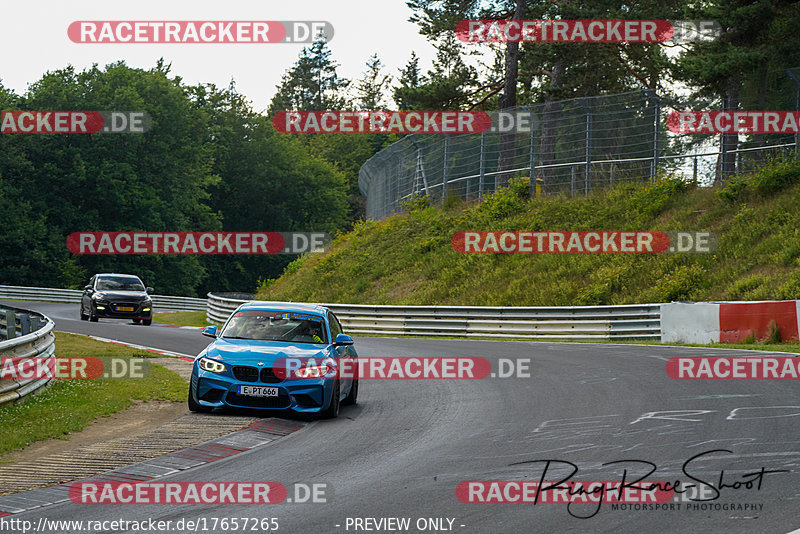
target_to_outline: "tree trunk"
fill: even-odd
[[[519,52],[519,42],[510,42],[506,44],[505,59],[505,67],[504,90],[499,99],[499,109],[514,108],[517,104],[516,95],[518,76]],[[500,137],[497,170],[501,171],[513,167],[515,148],[514,144],[515,138],[514,132],[501,133]],[[525,13],[524,0],[516,0],[516,6],[512,20],[522,20]],[[496,174],[496,188],[507,186],[511,177],[511,173]]]
[[[562,86],[566,65],[565,59],[561,57],[554,64],[550,77],[549,90],[544,93],[545,106],[542,119],[541,138],[541,147],[539,153],[539,160],[542,165],[547,165],[555,162],[555,150],[558,121],[558,115],[560,111],[559,101],[554,100],[553,92]],[[548,192],[554,191],[554,183],[555,173],[553,168],[541,169],[539,174],[543,181],[543,191]]]
[[[769,77],[768,62],[764,61],[761,66],[759,85],[757,95],[756,109],[761,110],[766,109],[766,102]],[[752,156],[752,163],[753,167],[764,162],[765,158],[764,152],[760,151],[751,152]],[[755,146],[764,146],[764,134],[753,134],[753,139]]]
[[[738,133],[721,134],[721,153],[719,157],[718,171],[714,185],[718,185],[731,177],[735,174],[736,155],[733,151],[737,149],[738,145]],[[739,104],[739,89],[740,81],[737,73],[728,77],[723,97],[723,109],[730,112],[738,110]]]

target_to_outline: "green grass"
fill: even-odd
[[[177,312],[156,312],[154,315],[154,321],[162,323],[183,326],[193,326],[202,327],[210,325],[207,321],[205,311],[179,311]]]
[[[735,180],[722,189],[703,188],[669,177],[650,184],[624,184],[583,197],[552,196],[528,200],[526,180],[519,180],[480,203],[448,202],[445,207],[431,207],[417,201],[408,213],[358,224],[352,232],[336,238],[331,251],[323,254],[308,254],[291,263],[279,279],[266,281],[258,290],[258,299],[324,302],[414,305],[561,306],[647,303],[680,301],[800,299],[800,164],[796,159],[779,162],[753,175]],[[452,250],[451,237],[459,230],[622,230],[635,231],[656,230],[711,231],[718,237],[719,247],[710,254],[461,254]]]
[[[160,366],[152,365],[152,373],[143,379],[53,380],[48,386],[17,403],[0,405],[0,455],[23,448],[34,442],[54,438],[67,439],[69,433],[80,431],[95,419],[113,414],[129,407],[134,400],[150,400],[180,402],[185,402],[187,385],[184,379]],[[137,357],[142,353],[136,349],[97,341],[81,336],[58,332],[56,336],[56,352],[59,357],[81,356],[90,357]]]

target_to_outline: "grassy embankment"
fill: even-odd
[[[680,301],[800,299],[800,161],[788,160],[766,167],[757,173],[730,181],[721,189],[702,188],[674,179],[664,179],[652,184],[623,184],[579,198],[556,196],[527,200],[527,182],[518,182],[478,203],[450,202],[445,206],[430,207],[420,200],[409,206],[409,212],[382,220],[360,223],[352,232],[338,237],[329,253],[305,255],[289,265],[280,279],[267,281],[259,288],[257,298],[269,300],[415,305],[554,306],[646,303]],[[719,247],[709,254],[460,254],[453,250],[450,238],[459,230],[622,230],[635,231],[654,230],[711,231],[718,237]]]
[[[155,322],[181,326],[204,326],[208,325],[205,311],[179,311],[175,312],[155,312],[153,318]]]
[[[0,406],[0,455],[23,448],[33,442],[53,438],[67,438],[69,433],[80,431],[94,420],[126,409],[136,400],[144,401],[148,400],[185,402],[187,382],[173,372],[157,365],[151,365],[152,373],[145,378],[129,379],[103,378],[92,380],[54,380],[45,388],[34,393],[19,402]],[[59,332],[56,335],[57,357],[107,357],[124,358],[149,357],[153,355],[130,347],[97,341],[81,336]]]
[[[330,253],[305,255],[288,266],[282,277],[259,287],[258,299],[379,304],[545,306],[645,303],[650,302],[727,300],[800,299],[800,162],[790,161],[774,165],[716,191],[669,179],[648,185],[622,185],[577,199],[560,196],[527,200],[527,184],[520,183],[493,195],[481,204],[452,203],[445,208],[415,207],[407,214],[359,224],[354,231],[337,238]],[[714,232],[719,240],[719,248],[711,254],[459,254],[452,249],[451,238],[458,230],[677,230]]]

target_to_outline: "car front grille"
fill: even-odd
[[[248,366],[234,366],[233,371],[234,377],[238,380],[246,382],[254,382],[258,381],[259,377],[259,371],[257,368]]]
[[[283,409],[288,407],[291,403],[288,395],[282,393],[280,397],[261,397],[241,395],[229,391],[225,399],[228,404],[242,407],[265,408]]]
[[[114,302],[110,302],[109,306],[112,311],[120,313],[136,313],[139,309],[139,302],[120,302],[116,301]],[[119,311],[117,307],[129,307],[134,308],[132,312]]]
[[[266,383],[277,383],[282,382],[283,379],[276,376],[272,368],[268,367],[262,369],[260,375],[260,381]]]

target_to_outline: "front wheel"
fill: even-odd
[[[99,319],[91,307],[90,306],[90,311],[89,318],[90,322],[98,322]]]
[[[340,385],[338,380],[335,380],[331,399],[330,403],[327,409],[321,412],[321,417],[323,418],[330,419],[338,417],[339,413],[340,403]]]
[[[80,320],[83,321],[87,321],[89,317],[84,313],[84,310],[82,304],[80,307]]]
[[[142,324],[145,326],[150,326],[152,323],[152,319],[144,319],[143,321],[142,319]]]
[[[207,413],[211,412],[213,408],[200,405],[200,404],[195,401],[191,389],[190,385],[188,396],[188,402],[187,400],[188,407],[191,412],[200,413]]]
[[[357,379],[353,383],[350,390],[347,396],[342,402],[343,405],[353,405],[357,404],[357,400],[359,383]]]

